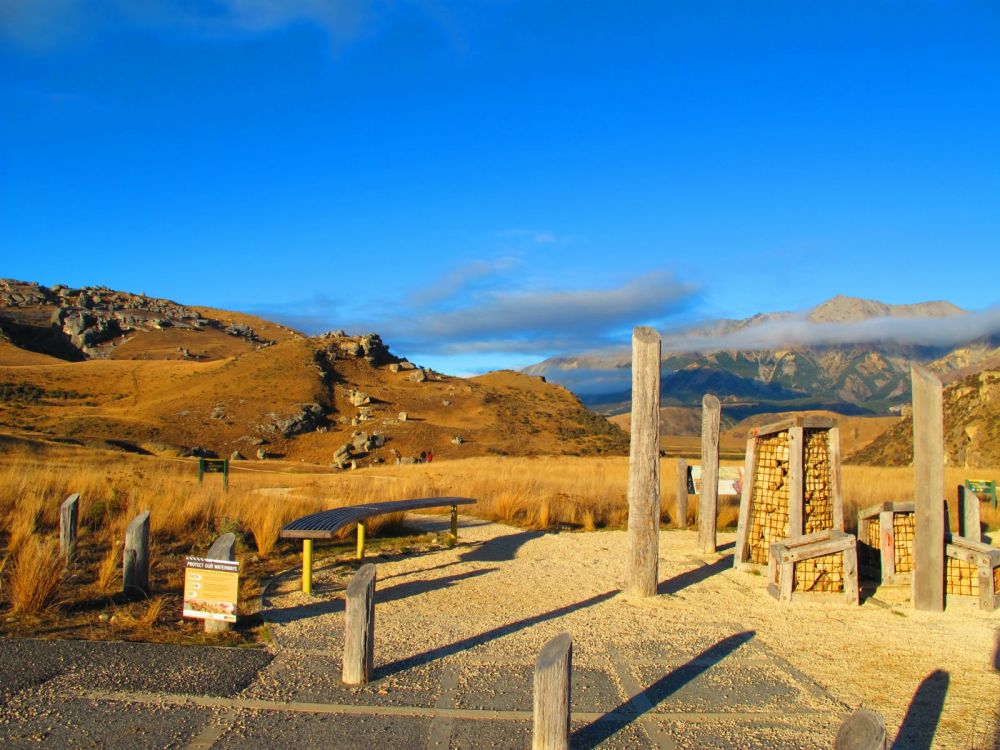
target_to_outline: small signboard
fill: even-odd
[[[183,616],[200,619],[216,620],[235,623],[237,610],[239,583],[239,562],[193,557],[187,557],[186,562],[183,609]]]
[[[718,496],[739,496],[742,492],[744,473],[743,467],[719,467]],[[700,465],[688,466],[688,494],[700,495],[702,487],[702,469]]]
[[[203,480],[204,473],[219,473],[223,474],[223,488],[228,491],[229,459],[221,459],[199,458],[198,463],[198,480],[200,484]]]
[[[982,499],[989,499],[994,509],[998,507],[998,499],[996,482],[988,480],[970,480],[965,481],[966,489]]]

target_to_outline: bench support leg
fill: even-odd
[[[361,561],[364,557],[365,539],[365,531],[366,533],[365,523],[362,521],[357,524],[357,559]]]
[[[453,541],[457,542],[458,520],[458,516],[457,505],[451,505],[451,534]]]
[[[311,594],[312,585],[312,568],[313,546],[313,540],[309,539],[304,539],[303,544],[302,588],[303,593]]]

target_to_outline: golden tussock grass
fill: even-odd
[[[56,540],[34,536],[24,540],[15,554],[7,583],[7,594],[13,613],[27,615],[36,614],[52,604],[57,596],[63,575],[64,566]]]
[[[0,480],[0,552],[8,559],[3,596],[13,606],[15,586],[21,612],[49,601],[60,583],[49,558],[54,542],[43,542],[57,533],[59,504],[73,491],[81,494],[81,538],[89,550],[92,586],[107,594],[120,586],[121,545],[126,524],[142,509],[150,509],[156,565],[164,561],[164,583],[180,586],[180,569],[171,568],[185,554],[202,554],[217,534],[236,530],[242,537],[240,555],[274,556],[281,527],[288,521],[323,509],[345,505],[431,496],[462,496],[476,498],[478,504],[461,512],[531,529],[572,528],[586,530],[626,527],[628,460],[624,457],[483,457],[418,465],[380,466],[348,472],[310,474],[283,470],[282,464],[233,465],[228,493],[222,491],[221,478],[210,474],[199,485],[194,463],[53,447],[44,457],[34,452],[5,451]],[[882,502],[912,499],[913,469],[844,466],[845,519],[849,528],[855,527],[857,509]],[[661,518],[664,523],[675,524],[676,461],[669,457],[661,462]],[[1000,471],[946,469],[946,493],[955,529],[957,485],[969,475],[997,477]],[[399,530],[405,521],[403,513],[373,518],[367,525],[370,538]],[[736,526],[738,498],[720,498],[718,526],[724,528]],[[983,503],[983,521],[992,528],[1000,527],[1000,514]],[[29,574],[40,578],[40,604],[31,604]],[[688,524],[696,523],[697,499],[691,496],[688,505]],[[342,540],[355,532],[349,528],[341,531]],[[39,561],[29,573],[28,558]],[[281,547],[289,553],[295,545]]]

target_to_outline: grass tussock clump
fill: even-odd
[[[8,597],[13,614],[34,615],[53,604],[58,593],[64,570],[63,561],[59,553],[59,549],[57,540],[38,537],[31,537],[24,540],[14,556],[7,581]]]

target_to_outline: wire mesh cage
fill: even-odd
[[[913,568],[915,523],[914,506],[913,502],[885,502],[858,511],[859,562],[862,572],[866,577],[886,583],[891,583],[912,573]]]
[[[832,420],[820,417],[801,417],[752,430],[747,446],[745,481],[740,509],[735,560],[737,566],[762,566],[768,563],[770,545],[779,540],[831,529],[844,530],[843,522],[840,468],[839,431]]]

